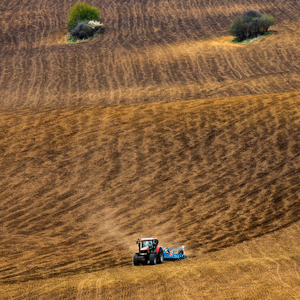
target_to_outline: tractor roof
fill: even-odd
[[[146,241],[153,240],[157,240],[157,238],[155,237],[151,237],[153,238],[142,238],[141,241]]]

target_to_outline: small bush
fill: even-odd
[[[75,41],[79,39],[81,40],[84,39],[88,39],[88,38],[93,36],[98,33],[103,32],[104,29],[103,24],[97,21],[80,21],[74,29],[70,31],[71,36],[69,37],[70,41]]]
[[[82,3],[77,3],[71,7],[71,8],[69,12],[69,19],[68,24],[69,30],[74,30],[79,23],[79,22],[84,21],[95,20],[99,20],[100,16],[100,11],[98,8],[91,6],[87,3],[81,2]]]
[[[249,10],[241,16],[236,18],[231,26],[230,25],[229,31],[231,35],[235,36],[237,41],[241,41],[252,38],[256,37],[259,35],[263,35],[268,31],[269,27],[275,24],[275,19],[271,16],[267,15],[263,15],[258,12],[254,10]]]
[[[77,38],[80,39],[86,39],[94,35],[94,29],[87,24],[86,22],[82,21],[78,23],[75,29],[71,30],[70,32],[72,36]]]

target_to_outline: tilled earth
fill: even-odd
[[[300,5],[299,1],[263,0],[226,0],[220,1],[200,0],[185,1],[181,0],[137,1],[103,0],[92,0],[88,2],[102,9],[102,21],[105,26],[105,33],[88,42],[77,44],[61,44],[57,42],[64,40],[67,33],[66,27],[68,11],[76,0],[30,0],[18,1],[2,0],[0,4],[1,17],[0,24],[0,92],[0,107],[3,108],[111,104],[150,102],[259,94],[293,92],[299,91],[300,81],[299,19]],[[236,45],[229,42],[233,38],[228,36],[228,28],[236,17],[249,9],[256,9],[262,13],[273,15],[278,24],[270,28],[275,32],[261,41],[245,45]]]
[[[71,45],[59,43],[66,36],[67,11],[75,1],[5,1],[0,2],[0,55],[0,294],[3,299],[110,299],[118,298],[193,299],[296,299],[300,297],[299,211],[300,164],[299,23],[298,18],[300,7],[297,1],[170,1],[90,1],[102,9],[106,32],[87,42]],[[231,44],[226,30],[235,17],[250,8],[273,15],[278,20],[272,34],[258,42],[242,45]],[[156,235],[163,246],[185,246],[189,260],[152,267],[133,268],[132,261],[136,238]]]

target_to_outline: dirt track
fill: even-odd
[[[0,2],[0,11],[3,17],[0,21],[0,142],[0,295],[5,299],[58,299],[165,298],[242,299],[296,299],[300,297],[299,209],[300,133],[299,28],[299,3],[295,1],[219,1],[212,6],[211,1],[94,1],[89,2],[102,8],[106,33],[86,43],[67,46],[56,42],[64,36],[67,11],[74,1],[5,1]],[[273,15],[278,22],[275,33],[259,42],[248,45],[231,45],[225,30],[237,14],[251,7]],[[163,246],[185,245],[190,260],[154,267],[134,268],[131,261],[137,237],[157,235]]]

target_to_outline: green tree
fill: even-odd
[[[268,31],[269,27],[275,24],[276,22],[274,18],[275,17],[273,17],[269,15],[262,15],[261,19],[260,17],[260,23],[261,27],[260,29],[262,33],[260,34],[263,34]]]
[[[230,34],[236,37],[238,41],[241,41],[247,38],[247,26],[242,17],[237,17],[234,21],[232,25],[230,26],[229,30]]]
[[[97,20],[99,20],[100,16],[100,11],[99,9],[88,4],[84,2],[80,2],[73,5],[69,11],[69,19],[68,24],[69,30],[71,30],[75,28],[80,21]]]
[[[268,31],[269,27],[275,24],[275,19],[271,16],[267,15],[263,15],[254,10],[249,10],[239,17],[236,18],[231,26],[230,25],[229,31],[231,35],[235,36],[237,41],[241,41],[261,35],[265,34]]]

